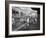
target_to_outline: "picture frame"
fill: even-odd
[[[45,3],[41,3],[41,2],[25,2],[25,1],[5,1],[5,37],[23,37],[23,36],[38,36],[38,35],[45,35]],[[25,12],[26,12],[26,15],[28,15],[28,11],[31,8],[31,10],[29,11],[30,14],[30,11],[32,12],[33,14],[30,15],[32,19],[33,14],[34,14],[35,17],[38,15],[39,16],[35,22],[34,21],[33,22],[31,21],[32,26],[30,25],[30,22],[28,20],[26,20],[26,23],[29,22],[29,25],[28,24],[24,26],[24,25],[22,25],[18,27],[18,26],[15,26],[20,23],[20,24],[23,24],[19,21],[19,23],[17,23],[17,24],[15,23],[16,25],[12,24],[12,23],[14,23],[14,22],[12,22],[12,20],[15,21],[14,19],[11,18],[15,16],[13,14],[16,13],[16,9],[17,11],[21,10],[20,11],[24,9],[25,11],[24,11],[24,14],[25,14]],[[23,27],[25,30],[23,30]],[[38,20],[40,21],[38,22]],[[19,10],[18,10],[19,7]],[[37,22],[37,25],[36,22]],[[27,29],[24,28],[27,28]],[[20,9],[22,9],[20,10]],[[34,10],[32,11],[32,10]],[[36,12],[34,13],[34,12]],[[38,23],[40,23],[38,24]],[[18,28],[16,29],[16,28]],[[26,10],[25,9],[26,9]],[[22,12],[23,12],[23,11]],[[27,11],[27,12],[26,11]],[[18,13],[18,12],[17,12]],[[15,15],[16,15],[16,14]],[[21,16],[21,15],[20,15]],[[24,15],[23,15],[24,16]],[[32,16],[31,15],[32,15]],[[20,19],[20,18],[19,19]],[[33,18],[34,19],[34,18]],[[17,20],[18,21],[18,20]],[[24,22],[25,22],[25,21]],[[21,28],[21,29],[20,29]]]

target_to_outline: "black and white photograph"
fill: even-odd
[[[31,3],[27,2],[22,2],[24,3],[20,2],[22,3],[12,3],[14,4],[10,3],[7,5],[9,5],[8,8],[8,15],[9,13],[8,20],[9,18],[8,23],[8,30],[7,28],[8,32],[7,32],[9,36],[13,36],[18,35],[22,36],[23,35],[29,35],[30,33],[31,37],[33,35],[44,35],[44,3],[35,3],[31,2],[33,3],[29,2]]]
[[[27,31],[31,30],[29,31],[34,30],[40,30],[40,8],[36,8],[28,7],[12,7],[12,31]]]

